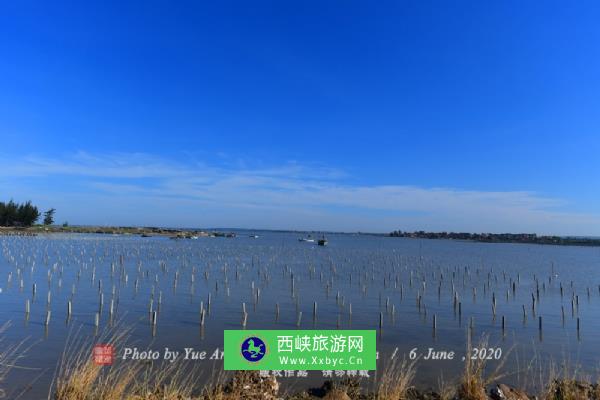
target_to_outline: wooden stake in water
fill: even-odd
[[[563,290],[562,281],[560,284],[560,293],[562,299],[564,292],[563,294]]]
[[[114,299],[111,299],[109,310],[109,317],[112,321],[114,310]]]

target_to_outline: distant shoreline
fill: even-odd
[[[353,232],[333,232],[286,230],[281,230],[234,228],[203,229],[183,228],[145,227],[121,226],[82,226],[36,225],[28,227],[8,227],[0,226],[0,236],[35,236],[39,234],[66,233],[94,234],[129,235],[168,237],[179,239],[205,237],[235,237],[237,232],[241,231],[250,232],[260,232],[264,231],[284,233],[317,233],[374,236],[383,237],[396,237],[414,239],[456,240],[485,243],[508,243],[571,246],[600,247],[600,238],[586,237],[549,236],[523,233],[517,234],[505,233],[501,234],[489,233],[428,232],[422,231],[409,232],[395,231],[387,234],[383,233]]]
[[[394,231],[386,236],[395,237],[426,239],[435,239],[458,240],[487,243],[510,243],[531,244],[548,245],[571,246],[584,246],[591,247],[600,246],[600,239],[595,238],[581,237],[543,236],[539,236],[536,234],[529,234],[523,233],[517,234],[505,233],[501,234],[487,233],[466,233],[444,232],[428,232],[422,231],[410,232]]]
[[[29,227],[0,227],[0,235],[9,236],[35,236],[39,234],[66,233],[93,234],[128,235],[151,236],[160,236],[177,238],[228,236],[229,232],[223,232],[204,230],[182,229],[151,227],[138,227],[98,226],[52,226],[36,225]]]

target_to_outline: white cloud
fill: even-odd
[[[11,181],[13,189],[33,199],[37,198],[35,187],[46,179],[60,179],[61,187],[43,194],[44,199],[58,208],[58,202],[73,223],[91,223],[196,226],[224,226],[305,229],[388,231],[393,229],[414,230],[418,229],[489,232],[529,232],[563,234],[600,234],[600,216],[565,211],[567,204],[562,200],[522,191],[481,191],[450,188],[430,188],[400,185],[354,185],[347,174],[336,169],[301,164],[296,162],[269,168],[245,168],[212,166],[199,162],[177,162],[141,153],[96,155],[80,151],[74,155],[60,159],[30,156],[25,158],[0,161],[0,178]],[[92,216],[82,205],[99,204]],[[34,183],[26,186],[19,182],[24,178]]]

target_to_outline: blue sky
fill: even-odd
[[[600,235],[600,45],[600,7],[597,2],[440,1],[352,2],[84,2],[79,4],[18,1],[0,5],[0,198],[33,201],[43,208],[56,207],[58,220],[79,224],[121,224],[383,231],[424,229]]]

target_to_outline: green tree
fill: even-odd
[[[54,222],[54,215],[56,210],[53,208],[52,208],[45,212],[44,213],[44,219],[43,221],[44,225],[52,225]]]
[[[6,226],[6,205],[4,202],[0,202],[0,226]]]
[[[31,201],[27,201],[27,202],[18,206],[17,213],[17,219],[20,225],[25,226],[30,226],[36,222],[39,218],[40,214],[37,208],[31,204]]]
[[[7,203],[2,203],[0,207],[0,225],[5,226],[14,226],[18,221],[17,210],[18,212],[18,206],[12,199]]]
[[[8,203],[0,202],[0,226],[30,226],[39,219],[40,214],[37,208],[32,205],[31,201],[21,204],[15,203],[12,199]]]

